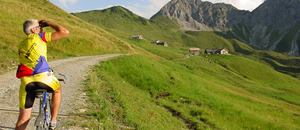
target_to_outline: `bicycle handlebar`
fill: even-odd
[[[57,74],[62,77],[58,78],[58,80],[64,83],[65,84],[66,84],[65,80],[68,78],[63,74],[59,73]]]
[[[65,84],[66,84],[67,76],[61,73],[55,73],[52,68],[49,69],[51,73],[52,72],[57,78],[59,82],[60,81],[64,83]],[[56,76],[56,74],[57,74],[57,75]]]

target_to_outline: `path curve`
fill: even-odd
[[[92,66],[102,61],[108,60],[121,55],[119,54],[106,54],[108,55],[92,56],[78,57],[60,60],[54,61],[49,63],[55,72],[61,73],[67,76],[67,84],[62,84],[62,103],[60,111],[60,119],[59,117],[60,122],[63,122],[64,116],[70,114],[68,113],[73,113],[80,110],[85,104],[85,94],[83,91],[83,87],[82,83],[87,73]],[[17,119],[18,113],[18,94],[20,82],[19,80],[15,78],[15,72],[9,72],[0,76],[0,130],[13,130]],[[34,130],[33,123],[35,119],[34,113],[28,127],[27,126],[27,130]],[[37,112],[37,102],[35,102],[34,108],[33,112]],[[62,129],[61,127],[57,129]]]

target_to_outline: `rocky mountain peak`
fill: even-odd
[[[154,19],[159,16],[167,17],[178,22],[181,26],[183,30],[208,31],[218,31],[229,32],[236,38],[244,42],[249,44],[258,49],[273,50],[286,53],[290,55],[300,55],[300,0],[266,0],[257,8],[251,12],[250,11],[240,10],[229,4],[220,3],[212,4],[214,3],[197,0],[172,0],[167,4],[155,15],[150,19]]]
[[[231,25],[235,24],[241,21],[243,17],[249,13],[248,11],[242,11],[229,4],[220,3],[214,4],[210,2],[198,0],[172,0],[167,4],[155,15],[150,19],[153,19],[158,16],[165,16],[177,21],[182,27],[183,29],[188,30],[225,30],[229,29]]]

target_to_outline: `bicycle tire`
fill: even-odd
[[[44,123],[43,123],[45,118],[44,115],[39,115],[36,120],[35,122],[35,126],[38,127],[42,127]],[[43,114],[43,113],[42,112],[42,114]]]
[[[37,128],[42,128],[44,124],[45,116],[45,115],[44,111],[40,109],[39,115],[37,117],[34,124],[36,127]]]
[[[47,97],[47,102],[45,108],[48,109],[44,111],[48,114],[46,115],[48,115],[46,121],[45,119],[46,123],[45,121],[46,125],[45,123],[46,126],[45,126],[47,130],[50,128],[51,116],[51,102],[50,104],[51,100],[50,96]]]
[[[47,130],[45,129],[41,126],[36,126],[36,130]]]
[[[36,130],[49,130],[50,124],[51,114],[50,110],[51,112],[50,105],[50,98],[48,94],[47,93],[47,92],[42,95],[47,94],[46,96],[48,97],[44,98],[40,98],[40,106],[39,111],[40,111],[38,116],[35,122]],[[42,107],[41,103],[42,104],[45,103],[45,106]],[[49,116],[46,116],[47,115]]]

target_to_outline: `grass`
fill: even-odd
[[[113,69],[111,65],[108,65],[103,68],[99,66],[95,68],[89,77],[90,78],[86,81],[88,94],[92,102],[90,111],[86,114],[95,118],[101,123],[100,127],[98,123],[89,126],[89,128],[116,129],[128,128],[147,129],[184,129],[185,125],[179,120],[175,118],[162,107],[156,105],[156,102],[152,100],[151,95],[147,91],[143,91],[143,89],[132,86],[131,81],[127,81],[120,77],[110,76],[109,72],[104,71],[108,69]],[[152,81],[144,81],[150,83]],[[171,125],[165,125],[168,124],[173,124]],[[114,81],[116,82],[109,82]]]
[[[18,61],[17,48],[18,44],[25,38],[25,34],[22,31],[22,25],[25,20],[31,18],[51,20],[64,26],[71,31],[70,36],[66,39],[56,42],[49,44],[49,58],[52,59],[64,58],[66,57],[88,55],[95,55],[107,53],[125,53],[129,52],[130,45],[104,30],[99,27],[97,27],[69,14],[55,6],[46,0],[27,0],[23,1],[19,0],[12,0],[8,1],[4,0],[0,0],[1,3],[0,8],[0,13],[1,17],[0,22],[1,25],[0,29],[5,31],[0,31],[0,60],[1,58],[0,66],[0,73],[6,72],[10,70],[15,69],[16,65],[14,64]]]
[[[90,112],[87,114],[99,120],[102,125],[96,124],[91,128],[101,127],[111,129],[119,129],[119,126],[127,126],[138,129],[235,129],[299,129],[300,116],[299,109],[300,90],[298,86],[300,81],[294,78],[275,71],[266,65],[238,56],[199,56],[191,58],[179,60],[175,62],[170,60],[148,58],[144,56],[136,55],[121,58],[103,63],[95,68],[86,82],[87,90],[92,101]]]
[[[166,59],[173,60],[177,59],[181,59],[185,57],[188,53],[185,51],[189,49],[187,48],[175,48],[169,47],[159,46],[152,44],[148,43],[150,42],[145,40],[142,40],[138,41],[130,41],[132,44],[142,48],[151,53],[159,56],[160,57],[164,57]]]

